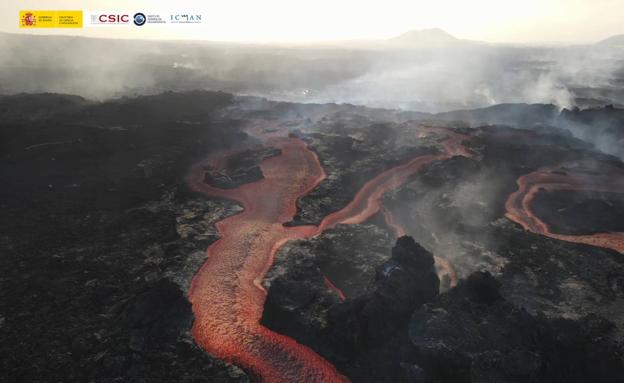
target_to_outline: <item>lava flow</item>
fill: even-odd
[[[316,155],[308,149],[303,141],[293,138],[271,138],[271,145],[281,149],[281,155],[264,160],[260,165],[264,178],[257,182],[246,184],[232,190],[223,190],[206,184],[204,164],[197,164],[191,171],[188,182],[192,189],[210,196],[232,199],[242,204],[244,209],[243,213],[221,220],[216,226],[222,237],[208,248],[206,261],[194,278],[189,293],[195,317],[193,335],[198,344],[212,355],[240,365],[252,374],[267,382],[333,382],[348,381],[333,366],[308,348],[287,337],[274,333],[259,324],[266,295],[260,284],[261,279],[272,263],[274,255],[278,248],[288,240],[313,235],[316,231],[315,227],[302,227],[284,228],[283,223],[291,220],[296,211],[296,200],[316,186],[325,176]]]
[[[553,233],[545,222],[535,215],[531,208],[531,204],[537,192],[543,189],[549,191],[564,190],[610,192],[624,193],[624,175],[621,170],[613,168],[606,163],[595,164],[581,163],[575,163],[567,166],[549,167],[543,168],[529,174],[522,176],[517,180],[518,190],[509,196],[505,205],[507,218],[521,225],[525,230],[552,238],[565,241],[586,244],[594,246],[608,248],[624,253],[624,233],[620,232],[599,233],[584,235],[569,235]]]
[[[463,156],[470,157],[471,155],[468,149],[461,144],[470,138],[466,135],[457,133],[449,129],[428,127],[420,127],[419,129],[423,134],[430,133],[441,133],[447,136],[442,145],[446,153],[442,154],[418,156],[404,164],[386,170],[369,181],[361,188],[350,203],[344,208],[325,217],[318,228],[322,231],[338,224],[360,224],[381,210],[380,199],[387,191],[395,189],[402,184],[411,176],[419,172],[433,162],[448,159],[455,156]]]
[[[380,198],[387,192],[400,186],[411,176],[419,172],[433,162],[444,160],[457,156],[472,157],[472,153],[462,144],[470,138],[469,136],[455,132],[449,129],[429,127],[418,127],[422,135],[429,133],[440,133],[446,135],[446,139],[441,143],[445,151],[445,154],[419,156],[404,164],[387,170],[366,183],[349,204],[341,210],[325,217],[319,227],[321,231],[339,224],[357,224],[363,222],[381,210],[388,225],[395,233],[397,237],[405,235],[405,231],[396,221],[389,211],[381,206]],[[435,256],[436,266],[440,278],[448,276],[451,286],[455,286],[458,280],[456,271],[449,261],[439,256]]]
[[[449,286],[452,287],[456,286],[458,282],[458,275],[452,263],[446,259],[437,255],[434,255],[435,265],[437,274],[441,281],[445,277],[447,277],[449,281]],[[381,211],[384,217],[385,222],[392,230],[396,238],[406,235],[406,231],[396,220],[392,212],[384,207],[382,207]]]
[[[296,200],[316,187],[326,176],[316,156],[301,139],[269,136],[267,143],[281,150],[281,155],[263,160],[260,166],[264,176],[262,180],[226,190],[208,185],[205,181],[208,161],[193,166],[187,180],[191,188],[208,196],[231,199],[243,205],[243,212],[220,221],[216,225],[221,237],[208,248],[206,261],[194,278],[189,293],[195,317],[193,335],[198,344],[212,355],[241,366],[260,380],[268,382],[343,382],[348,380],[336,371],[335,367],[308,348],[287,337],[278,334],[259,325],[267,292],[259,284],[272,263],[276,250],[289,240],[314,236],[340,223],[349,224],[361,223],[380,210],[379,198],[387,191],[397,187],[409,177],[433,162],[469,153],[461,144],[468,137],[448,130],[422,128],[426,132],[441,131],[448,136],[443,143],[446,154],[420,156],[402,165],[386,170],[364,185],[351,202],[344,209],[326,216],[319,226],[284,227],[283,223],[291,221],[296,212]]]

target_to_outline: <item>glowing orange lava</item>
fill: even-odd
[[[547,224],[534,214],[531,208],[531,204],[538,191],[542,189],[550,191],[567,190],[609,192],[624,193],[624,176],[621,169],[617,169],[605,163],[600,165],[585,163],[574,163],[567,166],[546,167],[529,174],[522,176],[517,180],[518,190],[509,196],[505,205],[507,218],[521,225],[525,230],[563,241],[572,242],[613,249],[621,253],[624,253],[624,233],[620,232],[600,233],[588,235],[568,235],[552,233]]]
[[[340,289],[330,280],[325,276],[324,277],[324,283],[326,287],[339,297],[342,301],[346,300],[346,296],[344,292]]]
[[[446,130],[423,127],[424,132],[443,132],[449,137],[443,142],[446,154],[420,156],[404,164],[385,171],[364,185],[350,204],[343,209],[327,216],[319,226],[284,227],[283,223],[291,221],[296,212],[296,201],[315,187],[326,177],[317,157],[301,139],[279,137],[274,133],[263,135],[268,144],[281,150],[281,155],[263,160],[261,164],[264,179],[232,189],[224,190],[205,184],[205,177],[210,160],[195,165],[186,180],[193,190],[209,196],[226,198],[239,202],[244,208],[243,212],[220,221],[216,225],[221,237],[208,248],[206,261],[194,278],[189,293],[195,317],[193,335],[198,344],[212,355],[241,366],[259,380],[269,382],[348,382],[332,365],[308,348],[259,324],[267,294],[260,282],[271,265],[276,251],[289,240],[314,236],[329,228],[341,223],[361,223],[380,210],[379,198],[387,191],[397,187],[411,175],[433,162],[468,153],[461,143],[468,137]]]
[[[314,235],[316,227],[302,227],[284,228],[283,223],[291,220],[296,211],[296,200],[316,186],[325,176],[316,155],[307,149],[305,142],[295,138],[270,138],[270,144],[282,150],[281,155],[264,160],[261,165],[264,179],[229,190],[223,190],[204,183],[205,173],[204,164],[197,164],[192,170],[187,180],[192,189],[210,196],[232,199],[242,204],[244,209],[242,213],[226,218],[216,224],[221,238],[208,248],[206,261],[194,278],[189,293],[195,317],[193,328],[194,338],[207,352],[215,356],[242,366],[253,375],[267,382],[335,382],[348,381],[334,367],[311,350],[289,338],[270,331],[259,324],[266,295],[259,282],[272,263],[274,255],[278,248],[289,240]]]
[[[427,133],[442,133],[448,137],[441,143],[447,153],[434,155],[425,155],[419,156],[404,164],[386,170],[366,183],[358,192],[352,201],[344,208],[325,217],[319,227],[321,231],[339,224],[357,224],[362,223],[380,210],[380,198],[387,192],[400,186],[411,176],[419,172],[433,162],[448,159],[454,156],[470,156],[469,150],[461,144],[470,138],[466,135],[457,133],[448,129],[440,128],[420,127],[419,131]]]

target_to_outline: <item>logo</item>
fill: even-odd
[[[141,13],[136,13],[133,18],[134,24],[138,26],[141,26],[145,24],[147,20],[145,14]]]
[[[85,16],[88,26],[95,27],[128,26],[160,25],[171,24],[200,24],[203,22],[201,13],[175,13],[141,12],[103,11],[96,11],[94,12],[87,12]],[[38,16],[37,23],[43,22]]]
[[[170,17],[170,23],[185,24],[195,24],[202,23],[202,15],[200,14],[171,14]]]
[[[36,17],[33,13],[29,12],[28,12],[23,15],[21,19],[22,23],[21,25],[24,27],[34,27],[36,24]]]
[[[25,10],[19,12],[20,28],[82,28],[83,24],[83,12],[74,10]]]
[[[103,26],[110,25],[126,25],[130,24],[131,20],[130,14],[126,13],[91,13],[90,16],[90,25],[99,25]]]

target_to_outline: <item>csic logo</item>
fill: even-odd
[[[91,14],[90,20],[92,25],[126,25],[130,23],[130,14],[118,14],[112,13],[110,14],[106,13],[101,14]]]
[[[22,18],[22,26],[28,27],[32,27],[36,26],[36,17],[33,13],[29,12],[27,14],[26,12]]]
[[[133,18],[133,21],[136,26],[142,26],[146,23],[147,19],[145,15],[145,14],[138,12],[140,13],[136,13]]]

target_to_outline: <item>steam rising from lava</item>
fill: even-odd
[[[218,189],[205,183],[205,163],[194,166],[187,180],[191,188],[206,195],[233,199],[243,204],[244,211],[217,223],[221,238],[207,249],[208,259],[194,278],[189,294],[196,320],[193,327],[193,334],[198,343],[213,355],[239,364],[263,380],[274,382],[306,381],[313,382],[338,382],[346,380],[334,367],[306,347],[271,331],[259,324],[266,293],[259,283],[272,263],[276,252],[287,240],[314,236],[335,225],[361,223],[379,211],[381,195],[397,187],[409,177],[433,162],[448,159],[455,155],[470,155],[462,143],[469,137],[450,131],[433,128],[422,128],[424,132],[443,133],[448,136],[443,142],[444,154],[418,156],[405,164],[386,170],[368,182],[345,208],[325,217],[319,226],[283,227],[284,222],[291,221],[296,211],[296,200],[317,186],[325,175],[316,155],[299,139],[275,137],[279,131],[265,135],[261,127],[249,130],[281,150],[281,155],[264,160],[261,165],[264,179],[229,190]],[[343,299],[345,295],[326,278],[325,283]]]

